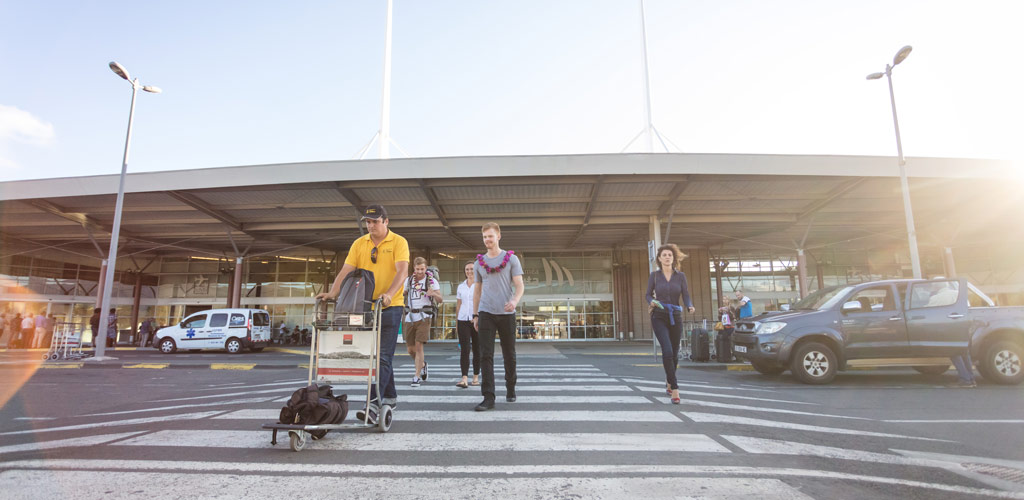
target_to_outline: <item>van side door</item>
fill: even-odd
[[[210,321],[208,329],[208,341],[206,347],[211,348],[219,348],[223,347],[228,335],[228,313],[213,313],[210,317]]]
[[[207,313],[198,313],[184,320],[181,324],[181,337],[178,343],[178,348],[189,349],[197,349],[205,347],[208,340],[207,335]]]
[[[237,312],[231,312],[227,328],[228,330],[227,337],[233,337],[241,339],[245,339],[249,335],[248,326],[248,319],[245,314]]]
[[[944,279],[911,283],[908,288],[906,302],[907,325],[911,356],[934,356],[949,357],[963,352],[968,347],[970,322],[967,297],[968,288],[965,280]]]

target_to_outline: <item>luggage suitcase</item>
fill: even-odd
[[[726,363],[733,362],[733,352],[732,347],[731,334],[727,334],[722,331],[720,331],[716,337],[715,342],[716,351],[719,362]]]
[[[697,362],[706,362],[710,360],[709,334],[706,328],[702,328],[698,327],[693,329],[690,336],[691,352],[690,360]]]

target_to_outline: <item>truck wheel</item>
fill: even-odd
[[[171,354],[176,352],[176,345],[173,339],[169,338],[165,338],[160,341],[159,345],[159,349],[161,353],[166,354]]]
[[[978,366],[980,373],[988,380],[997,384],[1012,385],[1018,384],[1024,381],[1024,367],[1022,367],[1022,359],[1024,359],[1024,347],[1014,341],[1002,340],[996,342],[989,346]]]
[[[800,346],[792,359],[790,370],[797,379],[806,384],[828,384],[836,377],[838,365],[837,359],[832,350],[826,345],[815,342],[810,342]]]
[[[949,366],[914,366],[913,369],[923,375],[928,376],[937,376],[942,374],[949,370]]]
[[[226,351],[230,354],[239,354],[242,350],[242,345],[240,340],[236,338],[231,338],[226,341],[225,346]]]
[[[775,364],[750,361],[752,366],[755,370],[763,375],[773,376],[781,374],[785,371],[785,367],[776,365]]]

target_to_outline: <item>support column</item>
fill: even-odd
[[[234,277],[232,285],[231,300],[231,307],[236,308],[240,307],[241,291],[242,284],[243,258],[237,256],[234,271]]]
[[[797,249],[797,259],[798,275],[799,293],[801,298],[803,298],[808,294],[807,285],[807,279],[806,258],[804,249]]]
[[[103,279],[106,274],[107,267],[108,263],[107,259],[102,259],[101,264],[97,286],[97,290],[96,301],[95,307],[101,307],[102,302],[102,298],[104,294],[104,284],[105,280]]]
[[[131,314],[131,328],[132,342],[136,342],[138,339],[138,329],[142,287],[141,271],[135,274],[135,281],[133,293],[133,304]]]
[[[649,238],[653,243],[653,249],[649,249],[648,259],[650,264],[649,271],[653,271],[658,269],[657,255],[651,255],[651,252],[656,252],[657,248],[661,246],[661,230],[660,223],[656,215],[651,215],[649,219]]]
[[[233,269],[232,270],[230,270],[228,286],[227,294],[226,298],[225,307],[230,308],[233,301],[232,297],[235,289],[234,284],[235,283]]]
[[[816,266],[817,281],[819,291],[825,287],[824,276],[824,265],[819,262]]]
[[[956,278],[957,276],[954,257],[953,256],[953,252],[951,247],[944,247],[943,252],[943,260],[945,272],[947,278]]]

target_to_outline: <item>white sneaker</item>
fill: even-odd
[[[414,377],[411,383],[411,387],[420,387],[421,381],[422,380],[418,377]]]

